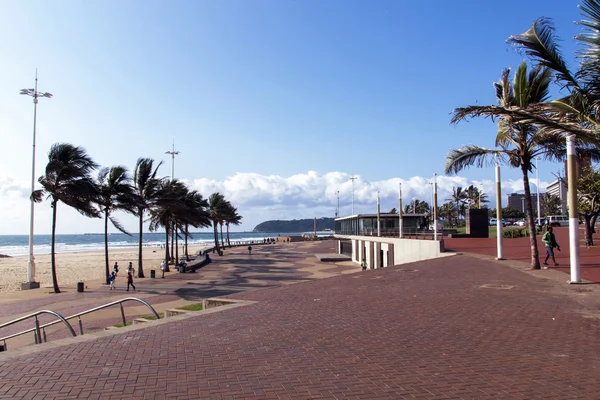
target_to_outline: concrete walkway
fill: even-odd
[[[597,399],[600,392],[600,330],[598,289],[595,285],[579,286],[565,285],[562,273],[550,270],[524,273],[522,262],[503,263],[462,255],[350,274],[356,267],[313,266],[316,260],[312,253],[325,253],[322,244],[297,243],[262,256],[262,261],[233,262],[224,276],[208,270],[204,278],[216,282],[201,290],[220,290],[219,282],[256,288],[256,280],[271,288],[232,293],[226,297],[253,301],[257,303],[140,329],[125,328],[117,333],[91,340],[39,345],[34,352],[21,355],[0,354],[0,398],[23,399],[330,399],[537,399]],[[266,279],[271,272],[284,276],[303,274],[305,265],[330,279]],[[301,284],[286,284],[306,280]]]

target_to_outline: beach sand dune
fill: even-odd
[[[65,253],[56,254],[57,277],[59,285],[72,284],[81,281],[97,280],[105,278],[105,259],[103,250],[87,252]],[[27,272],[27,256],[17,256],[19,257],[0,258],[0,293],[6,293],[20,290],[20,284],[26,280]],[[125,276],[128,263],[132,262],[137,275],[138,248],[120,248],[116,250],[109,250],[109,268],[112,272],[114,263],[118,262],[120,269],[120,275]],[[51,258],[49,254],[35,255],[36,261],[36,280],[40,283],[42,288],[47,287],[52,287],[51,264]],[[148,278],[150,269],[158,270],[161,262],[164,258],[164,250],[157,247],[143,247],[143,256],[144,273]],[[205,249],[211,246],[199,245],[187,247],[191,256],[197,251]],[[178,256],[182,257],[182,251]]]

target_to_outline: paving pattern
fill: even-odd
[[[45,399],[372,399],[598,399],[600,391],[600,322],[597,309],[590,309],[558,289],[554,281],[536,277],[495,262],[462,255],[403,265],[287,285],[294,280],[281,280],[277,287],[229,294],[229,298],[253,300],[255,304],[137,330],[126,330],[90,341],[77,342],[25,355],[0,355],[0,398]],[[257,275],[277,273],[287,276],[280,263],[297,265],[295,274],[304,279],[302,266],[308,257],[281,250],[281,254],[272,253],[273,263],[260,264],[263,272],[245,271],[235,262],[224,276],[217,277],[212,270],[201,271],[202,277],[216,281],[252,286]],[[290,244],[289,250],[305,252],[311,244]],[[317,267],[325,275],[332,273],[329,266]]]

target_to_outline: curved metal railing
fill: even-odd
[[[67,327],[74,338],[76,334],[69,322],[63,316],[56,312],[49,310],[41,310],[34,313],[26,315],[2,324],[0,324],[0,329],[28,319],[30,318],[34,318],[34,328],[16,334],[10,335],[6,337],[0,338],[0,341],[4,341],[4,350],[7,350],[6,340],[13,337],[18,336],[25,333],[34,332],[34,339],[36,344],[46,341],[46,334],[44,329],[45,325],[40,327],[39,321],[37,316],[41,314],[49,314],[53,315],[59,319],[55,321],[54,320],[53,324],[63,322]],[[43,338],[41,333],[43,330]]]
[[[48,310],[44,310],[18,318],[0,325],[0,329],[29,318],[35,317],[35,327],[30,329],[26,330],[0,338],[0,341],[4,342],[4,348],[6,351],[6,340],[28,333],[34,332],[35,344],[46,342],[46,333],[45,328],[52,326],[63,321],[68,327],[72,336],[76,336],[75,332],[68,321],[78,317],[78,322],[80,335],[83,335],[83,325],[81,316],[119,304],[123,326],[126,326],[126,321],[123,303],[127,301],[136,301],[147,306],[157,319],[161,319],[159,315],[151,305],[145,301],[134,297],[128,297],[87,310],[70,316],[66,318],[56,312]],[[48,313],[54,315],[59,319],[40,326],[36,316],[43,313]]]

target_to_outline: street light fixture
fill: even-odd
[[[175,156],[179,154],[180,153],[179,151],[175,151],[174,146],[174,141],[173,139],[172,150],[173,151],[168,151],[164,153],[172,156],[172,170],[171,179],[173,182],[174,178],[174,166]]]
[[[35,89],[23,89],[18,92],[22,95],[27,95],[33,97],[34,109],[33,135],[32,158],[32,174],[31,183],[30,206],[30,220],[29,243],[29,249],[27,269],[27,281],[21,285],[21,289],[29,289],[40,288],[40,283],[35,281],[35,260],[33,252],[34,240],[34,200],[32,195],[35,189],[35,164],[36,130],[36,123],[38,98],[52,98],[52,94],[45,92],[38,92],[37,87],[38,87],[37,70],[36,68]]]

